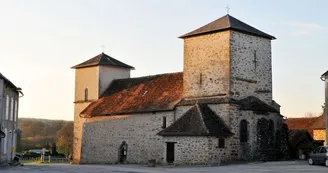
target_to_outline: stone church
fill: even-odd
[[[179,37],[184,40],[184,63],[183,72],[162,74],[135,78],[130,78],[130,71],[135,68],[103,53],[95,57],[73,67],[75,71],[75,102],[73,163],[113,164],[118,163],[135,163],[142,164],[152,160],[162,164],[203,164],[227,162],[237,160],[273,160],[283,158],[287,150],[286,137],[286,126],[280,111],[280,106],[272,98],[272,75],[271,42],[275,37],[265,33],[229,15],[226,15],[206,25]]]

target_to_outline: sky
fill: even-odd
[[[228,11],[224,8],[229,4],[230,8],[229,14],[252,26],[276,37],[272,42],[273,80],[273,99],[280,104],[282,115],[289,117],[299,117],[311,114],[318,115],[322,112],[321,106],[324,102],[324,84],[319,78],[328,68],[327,44],[328,38],[328,9],[328,1],[286,0],[265,1],[261,0],[167,0],[163,1],[157,0],[57,0],[16,0],[10,1],[0,0],[0,72],[8,78],[16,85],[22,88],[25,96],[20,99],[19,117],[32,117],[36,118],[74,120],[74,71],[71,67],[102,53],[102,45],[105,45],[104,52],[113,57],[136,68],[132,73],[133,77],[172,72],[183,71],[183,41],[177,37],[191,31],[225,15]]]

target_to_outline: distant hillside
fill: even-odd
[[[21,137],[20,135],[18,141],[17,151],[22,151],[26,150],[31,149],[46,147],[56,142],[57,137],[57,133],[66,125],[71,123],[72,125],[73,121],[55,120],[40,119],[28,118],[19,118],[18,124],[18,128],[22,130]]]

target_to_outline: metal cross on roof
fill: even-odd
[[[104,44],[100,47],[102,47],[102,52],[104,52],[104,48],[105,48]]]
[[[229,14],[229,13],[230,8],[228,4],[225,8],[227,9],[227,14]]]

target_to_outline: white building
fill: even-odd
[[[0,150],[0,165],[7,163],[14,158],[17,141],[17,136],[18,112],[18,108],[20,93],[22,96],[21,88],[16,87],[15,85],[0,73]]]

